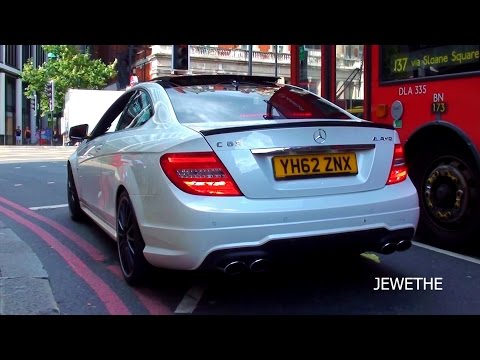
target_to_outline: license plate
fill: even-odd
[[[337,153],[333,154],[312,154],[304,155],[276,156],[272,158],[275,179],[280,180],[292,178],[302,178],[326,176],[337,175],[354,175],[358,173],[356,157],[356,153]]]

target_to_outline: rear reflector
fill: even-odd
[[[227,170],[215,153],[211,152],[197,152],[195,153],[172,153],[164,154],[160,159],[160,164],[163,170],[172,183],[182,190],[190,194],[212,196],[241,196],[242,194]]]
[[[403,181],[407,178],[408,170],[405,161],[403,147],[401,144],[395,144],[394,151],[393,159],[388,180],[386,185],[395,184]]]
[[[376,107],[376,117],[380,118],[384,118],[386,117],[388,112],[387,110],[388,108],[386,104],[378,104]]]

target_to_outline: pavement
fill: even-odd
[[[16,235],[13,231],[0,221],[0,315],[58,315],[60,312],[52,291],[48,275],[41,262],[29,246]]]

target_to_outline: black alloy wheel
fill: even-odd
[[[84,219],[85,214],[81,208],[77,191],[70,164],[68,164],[67,177],[67,194],[69,211],[71,219],[75,221],[80,221]]]
[[[117,235],[117,244],[120,263],[123,275],[126,281],[129,285],[134,286],[141,284],[145,280],[149,265],[143,254],[145,246],[131,201],[126,191],[123,191],[118,200],[116,225]]]

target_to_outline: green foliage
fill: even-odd
[[[32,98],[35,91],[40,102],[41,115],[43,116],[49,111],[49,107],[47,95],[45,91],[45,87],[48,81],[54,80],[55,94],[55,106],[54,113],[62,111],[64,106],[64,98],[68,89],[100,89],[106,86],[107,82],[117,74],[116,65],[116,60],[108,65],[104,64],[101,60],[94,60],[90,58],[90,53],[82,54],[72,45],[41,45],[46,53],[55,54],[54,58],[50,59],[37,68],[33,67],[32,58],[25,64],[23,69],[22,78],[23,82],[27,84],[25,95]]]

